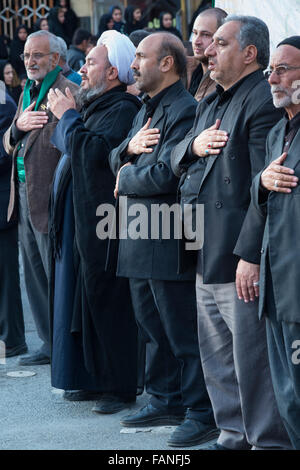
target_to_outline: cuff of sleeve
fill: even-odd
[[[11,128],[11,141],[14,145],[19,141],[25,136],[26,132],[21,131],[17,128],[16,123],[13,123],[12,127]]]

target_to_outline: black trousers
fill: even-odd
[[[300,323],[293,322],[277,321],[276,308],[274,297],[273,284],[270,270],[268,267],[267,272],[266,297],[266,309],[267,313],[266,322],[267,339],[270,367],[274,391],[280,415],[285,426],[294,449],[300,450],[300,366],[298,349],[299,351],[300,329]]]
[[[0,231],[0,340],[5,343],[6,348],[13,348],[17,346],[25,345],[24,325],[20,286],[18,251],[18,226]]]
[[[195,283],[186,281],[169,281],[130,279],[130,285],[133,305],[137,322],[146,345],[146,369],[145,376],[146,390],[151,396],[150,402],[157,408],[167,408],[173,411],[182,411],[187,410],[187,416],[197,419],[205,423],[214,423],[212,410],[203,376],[197,334],[197,320]]]

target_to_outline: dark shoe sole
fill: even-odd
[[[11,348],[11,350],[7,349],[6,352],[6,356],[7,358],[16,356],[20,355],[25,354],[28,352],[28,348],[27,345],[19,347]]]
[[[101,393],[93,395],[91,395],[87,394],[86,396],[82,395],[73,395],[75,396],[68,395],[66,396],[64,392],[63,397],[64,399],[68,401],[93,401],[100,400],[102,396],[102,394]]]
[[[153,426],[180,425],[184,419],[184,417],[174,416],[166,416],[164,417],[148,418],[144,420],[131,421],[129,422],[124,421],[120,421],[120,424],[125,427],[144,427]]]
[[[50,364],[50,359],[46,359],[35,361],[26,361],[25,358],[24,359],[20,359],[20,362],[19,360],[18,365],[23,366],[28,366],[43,365]]]
[[[172,441],[170,438],[167,442],[168,445],[174,447],[189,447],[203,444],[219,436],[220,432],[219,430],[215,429],[208,432],[200,437],[188,440],[182,441]]]
[[[114,414],[119,412],[130,407],[132,405],[129,403],[124,404],[124,406],[121,406],[117,408],[110,408],[104,409],[106,408],[101,408],[97,409],[96,407],[92,408],[92,411],[101,414]]]

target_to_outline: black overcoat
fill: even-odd
[[[172,86],[162,98],[153,115],[150,127],[160,129],[160,138],[158,143],[151,154],[143,153],[131,160],[133,164],[121,170],[119,185],[119,196],[127,196],[128,214],[133,204],[142,204],[149,216],[148,223],[148,239],[133,239],[129,236],[125,239],[120,240],[117,273],[120,276],[131,278],[166,280],[192,280],[196,277],[194,267],[189,261],[190,253],[184,250],[184,239],[180,245],[172,234],[172,227],[169,239],[163,239],[161,230],[156,240],[151,234],[151,206],[156,205],[166,204],[170,207],[177,202],[177,193],[178,179],[172,171],[170,161],[171,151],[178,142],[183,139],[193,122],[197,103],[194,99],[184,88],[182,82],[178,81]],[[131,139],[142,127],[146,120],[146,106],[144,105],[136,117],[128,137],[116,148],[110,154],[110,163],[112,170],[116,175],[120,167],[131,157],[123,156]],[[179,273],[178,265],[179,255],[184,258],[186,268]],[[128,224],[133,220],[128,217]]]
[[[207,128],[206,124],[211,108],[211,104],[217,97],[217,91],[211,94],[199,103],[194,125],[184,141],[175,148],[172,154],[172,168],[177,175],[181,177],[180,187],[182,203],[204,204],[204,244],[201,253],[203,278],[205,283],[210,284],[234,282],[238,258],[233,252],[250,202],[250,190],[252,179],[263,167],[265,159],[265,143],[268,132],[278,121],[282,115],[281,111],[274,109],[269,83],[264,78],[263,72],[259,70],[251,74],[239,87],[232,98],[221,121],[220,129],[229,132],[229,139],[226,146],[222,149],[220,154],[204,158],[193,157],[187,158],[188,150],[192,142],[201,132]]]
[[[71,174],[73,186],[73,201],[75,225],[74,246],[74,264],[76,272],[76,292],[72,294],[74,301],[74,308],[71,329],[81,335],[86,369],[91,374],[97,376],[104,391],[123,391],[118,387],[127,385],[125,375],[136,374],[137,344],[137,334],[127,279],[116,279],[114,268],[106,272],[105,268],[108,240],[101,240],[97,237],[96,230],[98,222],[97,209],[100,204],[111,204],[114,208],[114,199],[113,192],[116,180],[109,167],[108,158],[110,150],[126,137],[134,117],[140,107],[138,99],[124,92],[124,86],[114,88],[95,100],[79,114],[76,110],[66,111],[53,134],[52,142],[64,153],[71,156]],[[51,262],[50,303],[50,311],[51,331],[53,331],[54,263],[55,256],[59,256],[60,234],[63,212],[63,204],[55,206],[52,200],[50,218]]]
[[[261,254],[260,279],[259,316],[263,315],[265,306],[266,286],[266,277],[267,273],[266,264],[268,258],[272,277],[274,296],[278,321],[300,322],[300,291],[298,282],[300,277],[300,239],[299,235],[300,219],[300,184],[287,194],[271,191],[266,200],[260,198],[260,172],[254,179],[251,191],[252,195],[251,203],[234,252],[242,258],[247,257],[247,252],[253,248],[252,240],[257,238],[257,234],[263,233],[263,240],[256,252],[258,262]],[[271,131],[268,136],[266,150],[266,167],[281,155],[283,150],[287,119],[283,118]],[[295,170],[295,176],[300,179],[300,131],[299,129],[289,149],[284,165]]]

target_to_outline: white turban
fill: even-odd
[[[130,85],[136,82],[135,81],[130,66],[133,61],[135,57],[135,47],[128,37],[115,30],[110,30],[102,33],[97,43],[97,46],[101,45],[105,45],[108,51],[108,59],[111,65],[117,68],[118,72],[118,77],[121,82]]]

